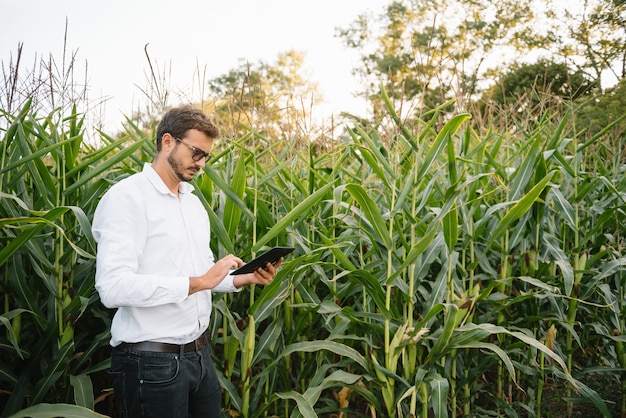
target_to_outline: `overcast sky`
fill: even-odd
[[[123,113],[130,115],[133,106],[143,98],[140,87],[147,87],[148,63],[143,49],[147,43],[152,61],[171,72],[171,90],[189,90],[194,83],[194,74],[198,68],[206,72],[206,78],[216,77],[239,65],[240,60],[274,62],[279,53],[293,49],[305,53],[305,67],[312,80],[318,83],[326,101],[325,112],[347,110],[362,115],[366,105],[352,95],[359,87],[350,72],[358,63],[357,53],[343,49],[340,39],[334,37],[336,26],[345,27],[363,12],[382,13],[387,0],[109,0],[0,0],[2,23],[0,27],[0,59],[6,63],[16,54],[18,44],[23,43],[23,65],[32,67],[35,55],[46,57],[50,54],[61,63],[66,21],[68,25],[67,51],[76,52],[77,64],[82,70],[87,65],[91,98],[110,97],[106,110],[108,119],[121,119]]]

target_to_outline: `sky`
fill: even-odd
[[[147,43],[151,61],[166,72],[171,91],[190,91],[198,84],[197,69],[209,80],[238,67],[241,61],[274,63],[279,53],[294,49],[305,54],[305,70],[312,82],[317,82],[325,101],[320,109],[326,114],[348,111],[363,116],[367,110],[364,101],[353,96],[359,89],[357,80],[352,76],[352,69],[359,65],[358,54],[343,47],[340,39],[335,37],[335,27],[346,27],[363,12],[382,13],[388,0],[110,0],[0,0],[0,12],[3,18],[0,27],[0,60],[5,63],[16,56],[18,44],[23,44],[22,64],[31,69],[37,58],[52,56],[61,63],[67,22],[66,51],[76,54],[76,68],[87,71],[90,101],[96,98],[108,98],[104,109],[109,125],[123,120],[144,97],[141,89],[149,85],[147,76],[149,67],[144,48]]]

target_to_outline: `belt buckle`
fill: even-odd
[[[203,335],[194,341],[195,351],[198,351],[203,348],[206,343],[206,336],[204,333]]]

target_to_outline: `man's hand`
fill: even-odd
[[[253,284],[264,285],[270,284],[276,274],[277,269],[279,268],[283,261],[283,257],[282,257],[274,264],[268,262],[264,268],[259,268],[253,273],[238,275],[234,276],[234,284],[237,288],[241,288],[245,285]]]
[[[212,289],[218,285],[231,271],[244,265],[245,263],[239,258],[231,254],[230,254],[217,261],[206,273],[201,276],[195,277],[190,277],[189,284],[189,295],[190,295],[199,291]]]

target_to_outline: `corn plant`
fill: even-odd
[[[440,108],[427,118],[408,122],[401,119],[384,93],[388,116],[375,124],[355,119],[325,151],[295,138],[266,138],[250,125],[243,137],[224,137],[202,175],[193,181],[212,222],[212,249],[217,257],[233,252],[247,260],[274,244],[295,246],[271,285],[251,287],[235,295],[215,295],[212,328],[215,362],[224,392],[224,414],[251,417],[274,416],[546,416],[549,411],[592,407],[595,415],[612,416],[599,383],[614,382],[624,389],[624,276],[623,237],[625,185],[621,161],[606,159],[599,141],[605,132],[584,140],[575,128],[575,115],[540,115],[533,126],[518,125],[516,132],[497,132],[473,125],[471,114],[452,115],[443,121]],[[83,141],[79,114],[38,118],[26,107],[19,115],[4,115],[11,123],[2,140],[2,257],[3,325],[7,334],[0,348],[15,361],[2,365],[3,393],[8,393],[4,416],[35,403],[74,403],[94,410],[99,396],[111,396],[102,375],[107,365],[107,332],[111,313],[101,307],[93,290],[93,241],[87,231],[95,205],[109,185],[136,171],[154,155],[152,134],[129,122],[117,140],[101,132],[101,145],[93,147]],[[626,411],[623,396],[618,401],[622,415]]]
[[[67,118],[56,112],[40,118],[30,111],[29,101],[18,115],[2,115],[7,126],[0,143],[2,149],[0,169],[0,225],[2,229],[0,257],[0,268],[2,272],[2,322],[4,326],[2,376],[11,389],[5,392],[2,413],[3,417],[28,405],[43,402],[76,402],[89,408],[94,408],[94,394],[90,391],[92,384],[89,375],[105,367],[107,363],[99,358],[98,352],[108,339],[107,327],[109,319],[98,306],[98,300],[93,291],[94,242],[90,230],[90,211],[93,207],[93,198],[104,187],[96,185],[88,190],[70,187],[91,169],[83,158],[85,154],[81,115],[74,110]],[[85,332],[95,326],[102,331],[96,334]]]
[[[213,206],[219,208],[213,221],[225,220],[228,239],[217,236],[218,252],[239,246],[239,252],[252,255],[270,243],[296,245],[296,255],[284,265],[275,285],[250,291],[249,297],[227,297],[216,305],[228,375],[223,377],[229,400],[228,407],[252,416],[300,414],[310,416],[354,408],[401,416],[413,414],[444,416],[461,409],[466,415],[488,411],[488,402],[508,415],[516,413],[509,401],[534,402],[511,394],[511,388],[520,388],[534,363],[550,364],[541,373],[562,379],[563,387],[591,401],[605,415],[609,414],[599,395],[571,375],[573,370],[559,344],[544,345],[544,334],[554,322],[571,329],[569,321],[546,316],[547,321],[525,327],[511,324],[519,305],[536,313],[535,319],[545,314],[545,299],[568,311],[551,284],[559,282],[557,267],[562,269],[566,294],[574,283],[574,269],[543,224],[567,203],[553,183],[570,170],[563,155],[563,134],[558,131],[546,147],[541,125],[520,147],[505,147],[502,135],[492,134],[481,140],[468,128],[460,135],[455,134],[469,116],[459,115],[438,131],[426,122],[415,135],[389,110],[397,125],[396,133],[384,138],[377,131],[358,125],[348,130],[346,140],[319,158],[286,146],[272,154],[271,141],[254,135],[232,143],[217,157],[209,172],[220,189],[212,191]],[[488,391],[477,385],[483,375],[497,369],[495,398],[488,396],[480,406],[471,400]],[[324,390],[335,388],[335,402],[320,397]],[[250,137],[266,141],[248,151]],[[249,187],[235,193],[236,185],[245,180]],[[232,228],[235,217],[242,235]],[[521,287],[527,294],[515,295]]]

